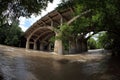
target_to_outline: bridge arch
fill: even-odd
[[[50,46],[48,45],[52,43],[49,43],[49,39],[53,36],[58,36],[59,34],[53,31],[53,28],[59,27],[59,26],[68,21],[73,17],[73,12],[72,8],[68,8],[68,9],[61,10],[57,11],[59,10],[54,10],[49,13],[48,14],[44,16],[33,24],[25,33],[25,38],[27,39],[26,44],[26,49],[29,49],[30,48],[30,44],[32,44],[33,48],[34,49],[38,49],[39,46],[41,51],[42,49],[43,51],[43,46]],[[54,47],[54,51],[55,53],[59,53],[62,54],[62,42],[59,40],[55,40]]]
[[[35,50],[40,49],[40,50],[44,50],[44,47],[47,46],[49,47],[45,50],[50,49],[49,46],[50,48],[49,43],[50,45],[49,39],[53,36],[55,36],[55,34],[53,30],[53,27],[51,26],[43,26],[45,27],[40,27],[34,30],[27,38],[26,47],[27,49],[31,48],[30,44],[31,46],[32,44],[32,48]],[[39,44],[39,49],[38,47]]]

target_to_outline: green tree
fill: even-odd
[[[9,30],[9,24],[5,23],[7,24],[5,24],[2,26],[0,26],[0,44],[6,44],[4,42],[6,38],[8,30]]]
[[[98,41],[97,39],[98,44],[101,48],[110,49],[110,48],[112,45],[112,41],[109,37],[107,32],[102,32],[98,34]]]
[[[5,44],[12,46],[19,46],[20,40],[21,37],[23,33],[20,27],[18,27],[18,23],[17,22],[13,22],[15,23],[12,23],[7,33],[7,35],[5,40]]]
[[[41,13],[41,11],[47,7],[48,3],[53,2],[53,0],[0,0],[0,9],[1,7],[0,12],[0,26],[2,26],[6,23],[9,23],[11,20],[11,22],[17,19],[17,21],[20,16],[26,17],[29,17],[33,14],[37,15]]]
[[[92,38],[88,39],[88,45],[89,49],[97,49],[97,43],[95,39],[91,37]]]
[[[112,50],[115,50],[112,52],[116,51],[115,52],[119,53],[120,47],[119,48],[120,44],[119,45],[120,41],[120,33],[119,35],[120,29],[120,17],[119,19],[120,15],[120,1],[118,0],[101,0],[103,1],[97,0],[63,0],[63,1],[62,5],[61,3],[58,9],[62,9],[66,7],[71,8],[72,8],[75,14],[73,15],[78,15],[85,11],[90,10],[91,10],[91,12],[81,17],[74,22],[73,21],[73,25],[77,34],[78,34],[78,31],[81,37],[84,34],[86,34],[92,31],[95,33],[102,31],[107,31],[108,33],[108,37],[109,35],[110,40],[112,40]]]
[[[7,17],[12,17],[13,16],[15,17],[26,16],[24,17],[29,16],[32,14],[37,14],[41,13],[41,10],[46,8],[49,2],[52,2],[54,0],[0,0],[0,7],[1,7],[0,11],[0,15],[10,15]]]

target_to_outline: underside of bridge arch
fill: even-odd
[[[29,43],[25,45],[29,47],[26,47],[32,49],[37,50],[50,51],[54,50],[53,49],[53,47],[52,49],[53,45],[50,41],[50,38],[53,36],[55,36],[54,30],[53,32],[51,29],[45,28],[41,28],[37,30],[33,33],[31,33],[32,35],[26,39],[30,39],[27,41]]]

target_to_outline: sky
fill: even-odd
[[[47,8],[45,9],[47,10],[43,10],[41,15],[35,16],[36,15],[31,15],[31,17],[29,18],[21,17],[19,18],[20,22],[20,24],[19,25],[24,32],[34,23],[43,16],[47,14],[49,12],[50,12],[55,9],[60,2],[62,0],[53,0],[53,3],[49,3]]]

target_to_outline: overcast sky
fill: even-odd
[[[31,15],[31,18],[20,17],[19,19],[20,21],[20,25],[19,26],[23,29],[21,30],[25,31],[35,22],[43,16],[47,14],[49,12],[55,9],[60,2],[62,0],[54,0],[53,3],[49,3],[47,9],[44,11],[42,11],[42,14],[37,16]]]

